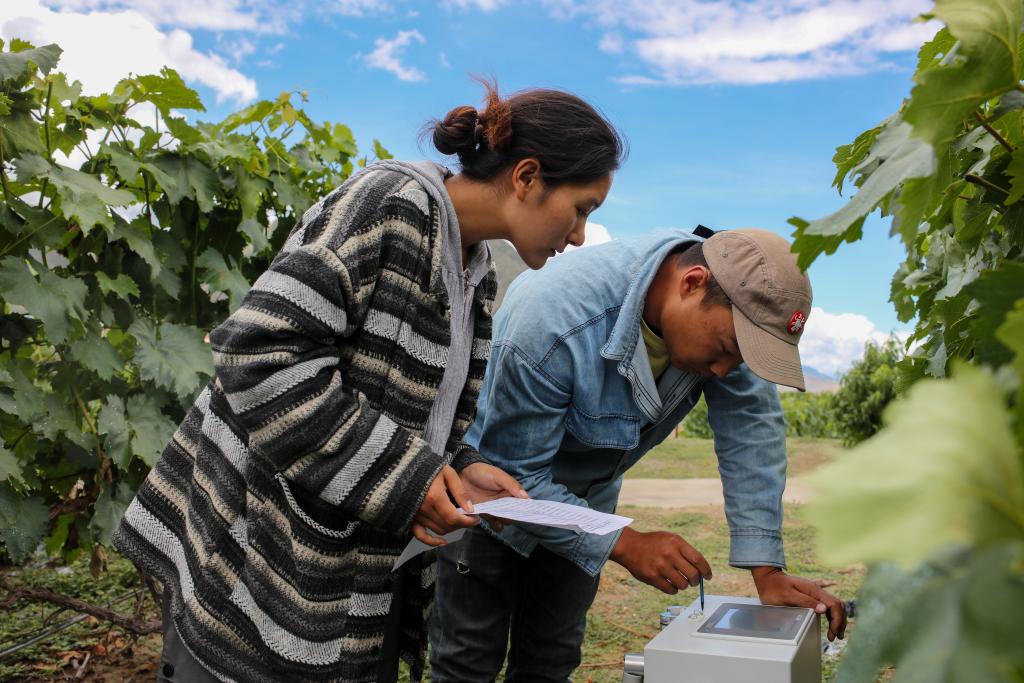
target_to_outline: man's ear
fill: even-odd
[[[694,265],[687,268],[680,273],[679,284],[679,293],[681,300],[698,293],[703,298],[703,292],[707,285],[710,278],[710,272],[708,268],[698,265]]]
[[[519,161],[513,168],[511,174],[511,179],[514,196],[521,201],[525,199],[530,192],[536,192],[540,191],[541,180],[540,177],[541,166],[539,160],[532,157],[528,157]]]

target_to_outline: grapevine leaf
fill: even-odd
[[[986,271],[974,282],[967,287],[967,292],[978,301],[979,305],[970,324],[971,336],[976,345],[977,362],[997,366],[1009,360],[1009,354],[1004,346],[996,342],[996,331],[1002,323],[1004,319],[1024,293],[1024,263],[1005,261],[998,268]]]
[[[938,65],[939,61],[947,56],[953,48],[956,42],[956,38],[950,33],[948,28],[944,26],[937,32],[933,38],[922,45],[918,52],[918,57],[917,72]]]
[[[37,419],[33,426],[35,430],[47,439],[56,442],[61,435],[85,450],[91,450],[95,444],[93,435],[83,432],[76,421],[76,417],[79,406],[69,404],[68,397],[57,394],[45,394],[46,405],[45,412],[41,418]]]
[[[4,383],[11,389],[11,394],[0,393],[0,411],[16,416],[24,424],[31,424],[46,413],[46,394],[28,379],[16,365],[11,364],[9,370],[10,380]]]
[[[1024,651],[1019,646],[1015,618],[1024,607],[1024,544],[1016,539],[976,551],[950,550],[930,558],[924,565],[908,573],[893,565],[873,566],[858,598],[858,626],[837,671],[836,683],[850,683],[874,680],[882,666],[896,666],[892,683],[918,683],[924,681],[969,681],[980,683],[1002,683],[1013,678],[1007,674],[1024,669]]]
[[[1018,301],[1015,309],[1007,315],[1004,322],[996,332],[996,337],[1014,354],[1012,365],[1019,378],[1024,378],[1024,299]],[[1016,429],[1019,442],[1024,442],[1024,381],[1021,381],[1018,386],[1015,410],[1016,414]]]
[[[44,74],[55,68],[63,51],[57,44],[50,44],[17,52],[0,53],[0,81],[7,80],[15,80],[32,74],[37,69]]]
[[[117,467],[124,469],[129,465],[133,455],[130,430],[125,411],[123,399],[113,395],[108,395],[105,399],[99,413],[97,426],[100,434],[104,436],[104,445],[106,453]]]
[[[1024,21],[1024,5],[1018,0],[989,0],[982,2],[971,0],[936,0],[933,15],[945,23],[949,31],[958,41],[956,58],[933,68],[927,68],[915,75],[915,85],[903,117],[913,126],[915,135],[936,146],[952,139],[963,123],[980,105],[1016,87],[1020,79],[1021,69],[1018,47],[1021,26]]]
[[[159,189],[175,189],[175,180],[158,167],[145,161],[141,161],[117,146],[106,144],[100,147],[100,153],[109,156],[113,165],[121,176],[130,181],[137,177],[140,172],[144,171],[150,175],[156,183],[156,187],[151,187],[152,192]]]
[[[44,543],[47,555],[54,556],[58,554],[64,546],[69,536],[70,527],[76,516],[73,514],[64,514],[57,519],[52,532],[46,538]]]
[[[992,112],[991,119],[995,120],[1006,114],[1020,109],[1024,109],[1024,92],[1017,90],[1011,90],[1002,96],[995,110]]]
[[[41,134],[41,129],[32,117],[30,112],[22,108],[18,108],[8,115],[0,118],[0,141],[2,141],[5,154],[9,158],[16,152],[23,156],[30,153],[39,154],[46,154],[46,149]]]
[[[155,278],[159,275],[162,268],[162,263],[154,247],[150,224],[144,216],[139,216],[129,223],[119,216],[115,216],[111,228],[108,232],[108,236],[111,241],[121,240],[125,242],[131,250],[140,256],[150,267],[151,275]]]
[[[117,485],[116,492],[112,491],[112,487],[105,487],[95,502],[95,511],[90,524],[96,540],[105,545],[110,545],[111,537],[113,533],[131,502],[133,495],[131,488],[126,481],[122,481]]]
[[[205,378],[213,375],[212,355],[209,347],[203,342],[204,332],[194,327],[166,322],[158,327],[145,318],[137,318],[128,330],[137,340],[135,359],[143,379],[150,380],[181,397],[188,396],[202,385]]]
[[[0,93],[0,117],[4,117],[11,114],[11,105],[13,104],[13,100],[5,94]]]
[[[262,120],[272,112],[275,106],[274,102],[267,100],[263,100],[253,104],[246,108],[227,117],[224,121],[219,124],[220,130],[224,133],[228,133],[245,124],[254,123]]]
[[[70,345],[70,355],[86,368],[94,372],[103,380],[108,380],[116,373],[124,369],[124,364],[111,344],[104,338],[100,336],[91,330],[88,334]]]
[[[374,153],[377,159],[392,159],[393,155],[385,149],[378,139],[373,139],[373,147]]]
[[[176,427],[174,423],[161,412],[159,399],[149,394],[135,397],[130,400],[128,411],[128,416],[132,431],[131,444],[132,453],[143,460],[149,466],[154,466],[160,454],[173,435]]]
[[[84,305],[87,288],[82,280],[74,277],[63,278],[48,270],[40,268],[38,281],[30,272],[25,261],[16,257],[10,256],[0,261],[0,291],[7,303],[20,305],[30,314],[43,322],[50,342],[61,343],[67,339],[72,321],[83,321],[89,317]]]
[[[952,379],[919,381],[904,398],[891,404],[885,414],[887,427],[837,461],[811,476],[818,495],[809,508],[819,527],[821,556],[834,563],[892,561],[908,566],[920,561],[941,546],[953,543],[983,543],[1004,538],[1024,538],[1024,474],[1000,390],[993,379],[983,370],[960,365]]]
[[[203,282],[209,285],[211,293],[216,292],[223,292],[228,294],[231,312],[237,309],[250,287],[250,283],[240,271],[228,265],[221,254],[212,248],[208,248],[197,260],[197,266],[203,270]]]
[[[9,450],[2,444],[0,444],[0,482],[4,482],[10,480],[15,480],[23,484],[25,483],[22,472],[22,466],[13,452]]]
[[[137,99],[151,102],[156,106],[164,117],[169,116],[171,109],[189,109],[201,111],[205,111],[197,93],[186,85],[180,76],[175,70],[168,67],[163,67],[159,75],[147,75],[141,76],[136,79],[143,89],[143,95]]]
[[[130,304],[130,296],[140,298],[140,292],[138,286],[132,278],[125,274],[119,274],[116,278],[112,279],[104,272],[97,272],[96,277],[101,292],[105,295],[113,293]]]
[[[174,181],[170,185],[163,188],[171,204],[177,204],[186,198],[194,199],[203,213],[213,210],[213,198],[217,191],[218,182],[215,172],[193,156],[168,152],[154,160],[153,164]]]
[[[862,175],[862,182],[858,192],[839,211],[810,223],[805,232],[810,235],[837,235],[848,229],[851,224],[870,213],[895,188],[908,178],[927,176],[935,171],[935,158],[931,145],[910,137],[911,127],[906,123],[895,118],[880,132],[869,153],[850,173]]]
[[[1005,173],[1011,178],[1009,195],[1005,200],[1005,204],[1008,205],[1018,202],[1024,195],[1024,152],[1021,148],[1017,148],[1012,153],[1010,162]]]
[[[884,127],[881,125],[861,133],[852,143],[838,147],[833,157],[833,161],[837,168],[837,173],[832,184],[842,193],[843,184],[848,173],[860,164],[867,155]]]
[[[0,484],[0,539],[3,543],[11,560],[16,564],[21,562],[33,552],[45,535],[48,519],[48,510],[43,500],[38,497],[22,497],[15,493],[9,486]]]
[[[246,218],[239,225],[239,231],[247,237],[252,248],[253,254],[258,254],[263,252],[269,245],[269,241],[265,233],[266,227],[253,218]]]
[[[14,161],[19,182],[27,182],[34,179],[48,179],[61,197],[61,209],[65,217],[78,219],[79,225],[86,234],[97,224],[110,225],[110,214],[107,206],[128,206],[136,200],[130,192],[106,186],[97,176],[54,164],[36,154],[25,154]]]

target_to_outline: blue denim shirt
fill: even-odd
[[[465,438],[491,462],[517,478],[533,498],[559,501],[614,512],[624,472],[669,435],[704,392],[724,489],[726,514],[731,534],[730,565],[741,567],[764,565],[785,566],[781,533],[783,492],[786,472],[785,428],[776,386],[759,378],[742,364],[723,379],[707,379],[670,366],[656,382],[652,374],[639,327],[647,291],[666,254],[680,242],[701,240],[685,230],[657,231],[641,240],[619,240],[574,251],[553,260],[541,270],[524,272],[512,283],[495,318],[491,353],[474,421]],[[621,532],[602,536],[533,525],[509,526],[494,535],[527,557],[538,543],[577,564],[591,576],[600,572]]]

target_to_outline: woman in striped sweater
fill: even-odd
[[[306,212],[267,271],[255,282],[240,308],[210,334],[216,374],[196,401],[131,504],[115,534],[115,546],[164,584],[165,646],[159,681],[394,681],[401,656],[417,680],[422,674],[434,574],[432,553],[425,553],[392,573],[393,563],[411,535],[436,545],[434,536],[477,523],[455,509],[502,495],[525,495],[516,482],[461,441],[472,416],[488,357],[495,276],[485,239],[507,238],[532,269],[568,245],[583,243],[586,218],[605,199],[624,147],[614,128],[586,102],[561,91],[533,90],[503,99],[488,85],[486,110],[458,106],[430,129],[438,151],[459,156],[458,175],[432,163],[377,162],[358,173]]]

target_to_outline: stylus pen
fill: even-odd
[[[701,611],[703,612],[704,608],[705,599],[704,588],[704,581],[702,573],[699,580],[700,602]]]

